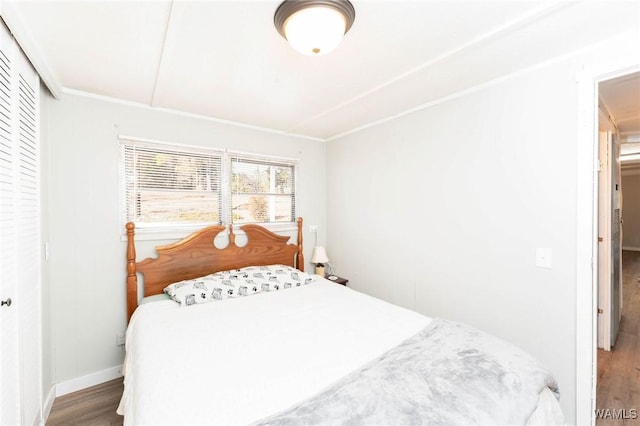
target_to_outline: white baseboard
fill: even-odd
[[[111,368],[73,379],[68,381],[62,382],[55,385],[55,395],[56,397],[64,395],[109,381],[123,376],[121,372],[122,366],[120,365]]]
[[[622,250],[635,251],[640,251],[640,247],[627,246],[623,246],[622,249]]]

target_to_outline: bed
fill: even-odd
[[[258,225],[243,225],[237,233],[232,226],[210,226],[173,244],[157,247],[158,257],[136,260],[135,225],[127,223],[127,311],[129,318],[124,366],[124,391],[118,410],[127,425],[192,424],[224,425],[379,424],[563,424],[563,417],[558,402],[559,392],[552,375],[527,354],[512,345],[469,326],[444,319],[428,317],[369,296],[304,271],[302,219],[297,219],[297,241],[289,244],[290,236],[277,235]],[[229,240],[224,248],[213,242],[216,238]]]

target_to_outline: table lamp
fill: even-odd
[[[325,273],[325,268],[324,264],[330,261],[329,260],[325,251],[324,247],[320,246],[316,246],[314,249],[313,254],[310,262],[316,264],[315,271],[316,274],[324,277]]]

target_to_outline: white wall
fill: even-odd
[[[49,313],[47,334],[52,345],[50,354],[52,383],[76,382],[91,383],[82,379],[120,365],[123,359],[123,347],[116,347],[116,333],[125,330],[125,243],[120,239],[121,231],[119,221],[118,134],[193,145],[200,145],[300,159],[297,186],[298,214],[305,219],[305,232],[311,223],[320,226],[320,240],[324,235],[324,143],[317,141],[241,127],[73,94],[65,94],[60,101],[50,97],[44,98],[46,113],[42,115],[47,151],[44,188],[47,221],[44,232],[50,246],[50,257],[44,268],[44,280],[48,285]],[[154,246],[165,242],[145,241],[139,246],[138,259],[152,255]],[[305,258],[310,259],[313,246],[313,234],[305,233]]]
[[[576,267],[577,216],[579,160],[589,156],[580,155],[577,148],[582,143],[588,152],[594,139],[578,140],[580,102],[578,74],[607,62],[607,43],[598,49],[517,73],[487,86],[404,116],[327,143],[327,250],[340,275],[349,278],[351,287],[435,317],[442,317],[463,321],[498,335],[529,351],[554,373],[560,385],[562,407],[568,424],[576,422],[577,329],[588,329],[592,326],[576,324],[578,294],[591,294],[590,282],[577,282]],[[536,247],[553,249],[553,267],[547,270],[535,266]],[[637,31],[625,39],[637,48]],[[592,210],[582,213],[590,218]],[[581,182],[588,188],[593,182]]]

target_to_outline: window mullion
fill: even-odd
[[[275,193],[276,179],[276,168],[270,165],[269,170],[270,180],[269,193],[271,194],[267,194],[268,199],[269,219],[270,222],[276,222],[276,198],[273,194]]]
[[[233,223],[232,212],[232,162],[233,160],[231,155],[227,152],[225,152],[222,157],[221,184],[222,182],[220,193],[221,203],[220,207],[221,213],[222,223],[225,224]]]

